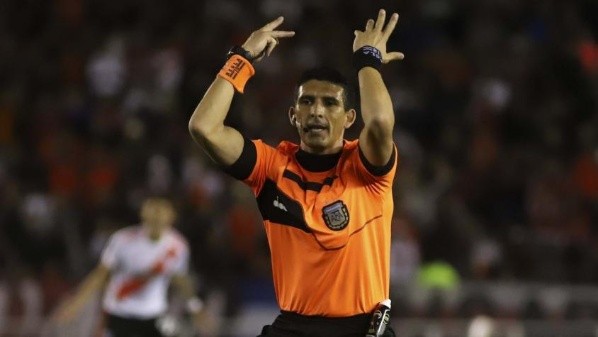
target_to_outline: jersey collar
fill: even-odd
[[[314,172],[324,172],[329,170],[335,167],[342,153],[342,150],[337,153],[332,154],[328,154],[318,155],[309,153],[299,148],[295,155],[296,159],[301,166],[309,171]]]

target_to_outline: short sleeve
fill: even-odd
[[[253,142],[244,136],[244,144],[243,149],[240,156],[234,163],[229,166],[223,167],[223,171],[231,176],[236,179],[241,180],[245,180],[250,175],[253,170],[255,166],[257,157],[256,148]]]
[[[391,190],[398,163],[398,155],[396,146],[393,147],[393,152],[387,164],[380,166],[375,166],[369,163],[359,148],[352,154],[355,165],[356,173],[360,180],[362,181],[374,191],[378,194],[380,194],[389,189]]]
[[[256,196],[259,192],[267,179],[271,168],[276,159],[277,150],[260,140],[253,140],[252,142],[255,148],[256,156],[255,164],[252,171],[247,178],[242,181],[250,187]]]

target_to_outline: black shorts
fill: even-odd
[[[106,329],[108,333],[107,336],[114,337],[164,337],[157,328],[156,324],[157,318],[145,319],[140,319],[126,318],[108,314],[106,316]]]
[[[275,320],[272,325],[268,325],[264,326],[261,333],[258,337],[364,337],[368,328],[371,316],[370,314],[357,315],[349,317],[335,318],[316,316],[307,316],[289,312],[281,311],[281,313]],[[394,332],[390,326],[387,326],[384,337],[395,337]]]

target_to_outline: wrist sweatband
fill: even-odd
[[[197,297],[192,297],[187,301],[186,306],[187,311],[191,313],[196,313],[202,310],[204,305],[202,300]]]
[[[238,92],[243,93],[244,91],[244,87],[247,82],[255,73],[255,71],[252,65],[248,60],[241,56],[237,54],[232,54],[228,59],[223,67],[217,75],[231,83]]]
[[[382,56],[380,50],[371,46],[367,45],[362,47],[353,53],[353,64],[354,68],[358,71],[365,67],[371,67],[379,71],[382,63]]]

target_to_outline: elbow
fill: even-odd
[[[370,120],[368,127],[376,134],[382,136],[380,137],[385,137],[392,136],[394,125],[394,115],[389,115],[387,116],[378,116]]]
[[[201,143],[207,139],[209,135],[212,131],[210,127],[205,123],[204,123],[197,118],[193,117],[192,116],[188,124],[188,129],[192,137],[197,141]]]
[[[205,149],[211,146],[222,132],[224,125],[222,124],[213,125],[199,120],[192,117],[188,125],[188,129],[190,133],[193,140],[201,147]]]
[[[365,133],[369,139],[375,142],[387,142],[393,138],[393,132],[394,120],[389,119],[385,118],[376,118],[369,120],[366,124],[364,128]]]
[[[188,123],[188,128],[189,132],[194,139],[196,139],[200,137],[204,134],[205,131],[200,127],[200,123],[194,120],[193,116]]]

